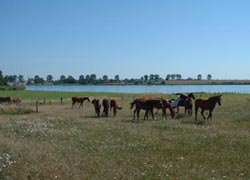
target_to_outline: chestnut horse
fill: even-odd
[[[117,113],[117,109],[119,109],[119,110],[123,108],[119,106],[117,100],[113,99],[111,99],[110,102],[110,110],[111,112],[113,108],[113,114],[115,117]]]
[[[171,117],[174,118],[175,114],[175,112],[170,102],[163,98],[159,100],[161,100],[161,103],[155,104],[155,108],[157,109],[157,113],[159,109],[162,109],[162,118],[168,119],[167,118],[166,113],[166,109],[169,109],[171,114]]]
[[[99,99],[94,99],[92,100],[92,104],[93,104],[95,109],[95,113],[97,117],[100,117],[100,114],[101,104]]]
[[[201,108],[201,114],[205,121],[206,119],[203,113],[204,113],[205,110],[209,110],[209,114],[207,118],[207,120],[210,118],[212,118],[212,111],[214,110],[216,103],[218,103],[220,107],[221,103],[221,96],[223,95],[219,95],[217,96],[213,96],[209,98],[205,99],[200,98],[195,101],[195,119],[197,122],[197,113],[199,108]]]
[[[72,108],[73,110],[73,105],[74,107],[75,103],[80,103],[79,108],[82,107],[83,109],[83,104],[85,100],[89,100],[87,101],[90,102],[90,99],[87,97],[72,97]]]

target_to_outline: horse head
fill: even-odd
[[[190,99],[191,97],[194,101],[195,99],[195,98],[193,94],[194,93],[190,93],[187,95]]]
[[[218,96],[217,97],[217,101],[219,106],[221,106],[221,98],[222,94]]]

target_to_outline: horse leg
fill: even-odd
[[[79,110],[81,106],[83,109],[83,102],[80,102],[79,108]]]
[[[204,115],[204,110],[202,108],[201,113],[201,114],[204,120],[206,120],[206,119]]]
[[[146,116],[148,121],[148,110],[147,109],[144,116],[144,120],[145,120]]]
[[[150,111],[152,115],[153,120],[154,120],[154,116],[153,109],[150,110]]]
[[[72,110],[73,108],[73,107],[75,103],[76,102],[72,101]]]
[[[135,115],[137,111],[137,109],[135,109],[134,112],[133,120],[135,120]]]
[[[199,109],[196,105],[195,108],[195,120],[197,123],[197,117],[198,109]]]
[[[139,117],[140,109],[137,109],[137,119],[139,122]]]
[[[163,108],[162,111],[162,119],[166,119],[165,120],[167,119],[166,114],[166,108]]]
[[[209,111],[209,115],[208,116],[207,121],[210,119],[212,119],[212,111]]]

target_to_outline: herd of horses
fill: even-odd
[[[199,109],[201,109],[201,114],[204,120],[208,120],[212,118],[212,113],[217,103],[221,105],[221,95],[213,96],[209,98],[203,98],[195,99],[195,98],[192,92],[187,95],[181,93],[177,93],[178,98],[169,100],[162,98],[137,98],[133,100],[130,104],[130,109],[133,109],[135,107],[133,116],[134,121],[136,116],[139,121],[139,115],[141,110],[145,110],[144,119],[148,119],[149,113],[151,114],[153,121],[154,119],[154,109],[158,109],[156,113],[160,110],[162,110],[162,118],[167,118],[167,114],[166,112],[168,108],[173,119],[175,117],[175,113],[179,113],[179,107],[182,106],[185,108],[185,114],[191,117],[193,113],[193,100],[195,107],[195,119],[197,122],[197,114]],[[94,107],[95,111],[95,115],[98,117],[102,116],[105,117],[109,117],[109,111],[113,110],[113,115],[116,115],[118,109],[122,109],[118,104],[117,100],[113,99],[110,100],[106,99],[101,100],[99,99],[94,99],[91,101]],[[76,102],[80,104],[78,108],[83,107],[83,102],[87,100],[90,102],[90,99],[87,97],[72,97],[72,109]],[[203,115],[205,110],[210,111],[207,118]],[[101,112],[101,107],[103,107],[102,115]]]
[[[145,110],[144,119],[148,119],[149,113],[151,114],[153,121],[154,119],[154,109],[158,109],[156,113],[160,110],[162,111],[162,118],[167,118],[167,113],[165,112],[169,109],[171,117],[174,118],[175,114],[179,112],[179,107],[182,106],[185,108],[185,113],[190,117],[193,113],[193,101],[195,108],[195,119],[197,122],[197,114],[199,109],[201,109],[201,114],[204,120],[208,120],[212,118],[212,113],[217,103],[221,105],[221,95],[213,96],[209,98],[203,98],[195,99],[193,92],[186,95],[181,93],[177,93],[178,98],[169,100],[162,98],[137,98],[133,100],[130,104],[130,109],[133,109],[135,106],[133,120],[137,115],[137,120],[139,120],[139,115],[141,110]],[[96,117],[101,117],[99,116],[107,117],[109,116],[109,112],[113,111],[113,115],[116,116],[119,109],[123,108],[118,105],[118,101],[114,99],[109,99],[111,100],[105,98],[101,101],[100,99],[93,99],[91,102],[94,107]],[[17,105],[21,103],[21,98],[13,98],[9,96],[7,97],[0,97],[0,104],[7,103],[7,104],[11,103],[15,103]],[[83,103],[86,101],[90,102],[89,97],[72,97],[72,110],[77,102],[79,104],[79,108],[83,107]],[[209,111],[207,118],[205,117],[204,113],[205,109]],[[103,107],[102,115],[101,112],[101,107]]]

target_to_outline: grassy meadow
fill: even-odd
[[[133,112],[129,108],[133,98],[145,96],[171,98],[176,96],[165,94],[127,94],[105,93],[75,93],[53,92],[17,91],[0,91],[0,96],[22,97],[22,102],[20,106],[0,104],[0,179],[28,179],[32,180],[41,179],[47,180],[52,179],[60,179],[64,180],[73,179],[84,179],[95,180],[99,179],[152,180],[181,179],[200,180],[229,179],[246,180],[250,178],[250,95],[242,94],[223,94],[221,106],[216,105],[212,121],[198,124],[194,124],[194,115],[190,117],[185,116],[184,109],[180,108],[180,113],[172,120],[168,111],[168,120],[161,119],[161,113],[157,114],[154,122],[149,115],[149,120],[143,121],[144,112],[140,112],[140,122],[133,121]],[[105,118],[95,118],[93,105],[89,102],[85,102],[82,110],[76,106],[72,110],[70,96],[87,96],[91,98],[116,98],[123,109],[118,111],[117,117],[112,116]],[[39,103],[39,112],[35,113],[35,103],[38,99]],[[194,97],[209,97],[214,94],[199,94]],[[198,113],[198,120],[202,123],[202,117]],[[59,102],[63,96],[63,105]],[[43,98],[47,98],[44,105]]]

